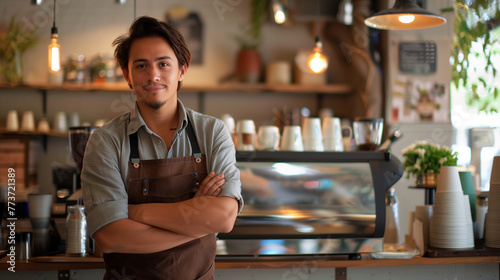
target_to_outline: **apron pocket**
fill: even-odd
[[[161,178],[149,178],[149,189],[148,193],[149,201],[147,202],[161,202],[170,203],[177,202],[193,198],[197,190],[197,182],[201,183],[207,174],[206,173],[202,173],[197,176],[193,174],[189,174],[165,177]],[[178,186],[186,186],[184,188]]]

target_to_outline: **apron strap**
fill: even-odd
[[[193,152],[193,156],[196,163],[200,163],[201,161],[202,154],[197,141],[196,136],[193,129],[189,116],[186,115],[188,120],[188,126],[187,124],[186,130],[191,146]]]
[[[129,135],[130,147],[130,155],[129,157],[135,169],[139,167],[140,159],[138,147],[138,137],[137,132],[134,133]]]
[[[198,143],[198,142],[189,118],[186,114],[188,120],[188,124],[186,130],[190,143],[193,154],[193,157],[196,163],[200,163],[202,155]],[[138,145],[138,137],[137,132],[129,135],[130,147],[130,153],[129,158],[135,168],[139,168],[140,159]]]

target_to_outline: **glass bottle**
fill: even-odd
[[[85,213],[85,209],[83,205],[74,205],[72,206],[68,206],[67,209],[68,213],[66,221],[66,256],[81,257],[85,257],[87,253],[88,241],[86,216]]]
[[[385,199],[386,207],[386,221],[384,239],[384,243],[390,243],[399,244],[399,221],[398,204],[398,200],[396,195],[395,188],[390,188],[386,193]]]

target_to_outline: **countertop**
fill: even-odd
[[[266,257],[244,258],[216,258],[216,269],[261,269],[284,268],[291,268],[295,266],[299,263],[306,264],[310,264],[315,267],[322,268],[370,267],[385,266],[433,265],[450,264],[487,263],[500,263],[500,256],[453,257],[437,258],[422,257],[418,256],[408,259],[373,259],[368,255],[359,260],[338,259],[320,256],[279,257],[274,257],[270,258]],[[29,261],[23,260],[16,260],[15,267],[17,271],[22,270],[40,271],[55,270],[105,269],[103,259],[90,256],[82,258],[61,256],[54,256],[52,257],[38,257]],[[5,256],[0,259],[0,270],[7,270],[10,266],[8,256]]]

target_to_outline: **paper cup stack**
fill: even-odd
[[[490,188],[488,196],[488,210],[486,214],[485,221],[485,246],[495,248],[500,248],[500,184],[500,156],[495,156],[493,162],[490,180]]]
[[[464,195],[461,185],[458,169],[456,166],[442,166],[438,179],[435,197],[435,203],[433,209],[433,214],[430,221],[430,228],[429,233],[430,247],[439,248],[470,248],[474,247],[474,242],[472,221],[468,197]]]

